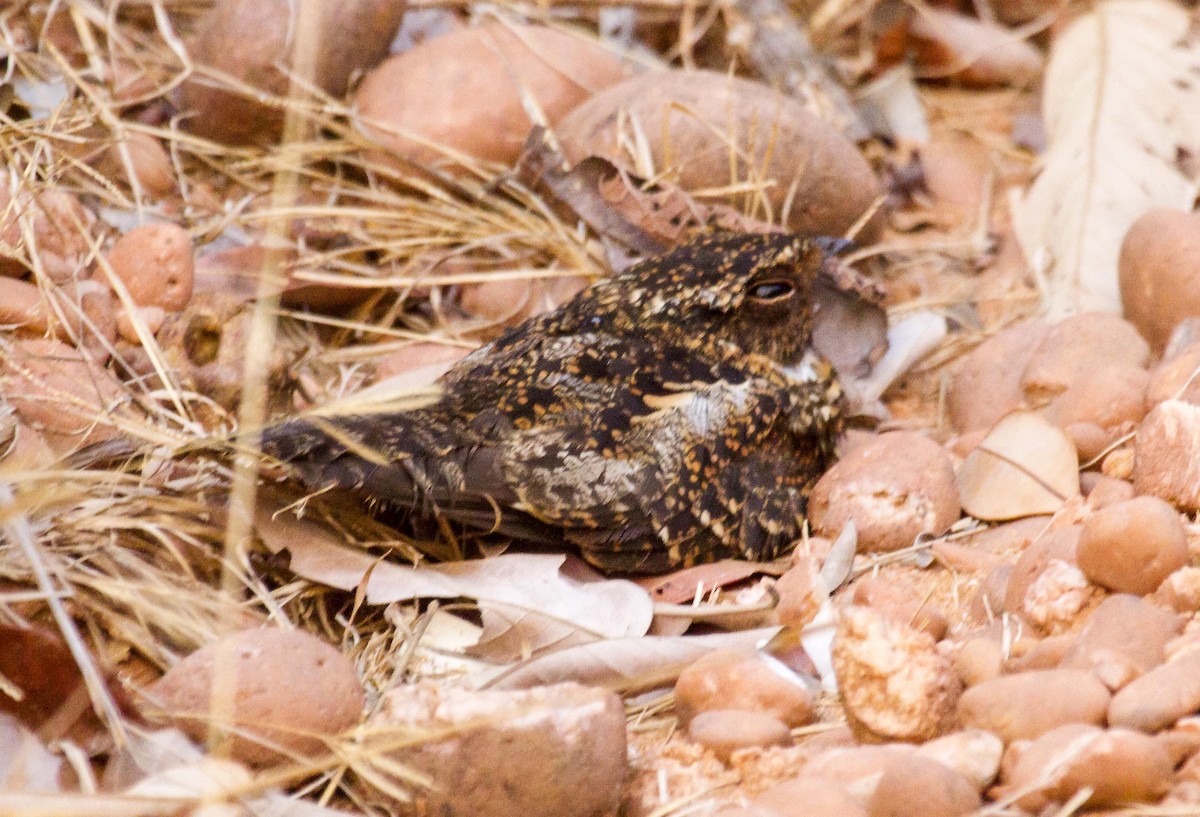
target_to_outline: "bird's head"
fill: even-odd
[[[666,254],[644,260],[620,274],[600,282],[576,298],[566,309],[584,329],[589,321],[611,323],[599,331],[655,333],[660,330],[674,338],[682,330],[695,338],[730,342],[746,353],[765,355],[784,366],[797,364],[811,344],[813,321],[813,285],[822,266],[848,243],[838,239],[802,237],[794,234],[746,234],[718,233],[691,241]]]

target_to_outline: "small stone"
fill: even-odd
[[[1200,611],[1200,568],[1186,566],[1172,573],[1154,593],[1152,600],[1182,613],[1192,613]]]
[[[1196,294],[1200,289],[1200,214],[1162,208],[1149,211],[1136,220],[1126,234],[1121,247],[1118,265],[1120,291],[1125,314],[1158,350],[1164,348],[1175,326],[1185,317],[1200,315],[1200,300]]]
[[[723,709],[737,709],[770,714],[792,728],[812,723],[816,716],[812,694],[786,667],[754,649],[717,649],[699,659],[681,673],[675,687],[676,710],[681,722],[687,723],[700,712]]]
[[[946,735],[928,742],[917,748],[916,754],[936,761],[956,772],[969,782],[977,792],[983,792],[995,779],[999,772],[1004,746],[1000,738],[987,730],[969,729]]]
[[[73,345],[82,344],[100,364],[107,362],[111,345],[116,336],[113,292],[95,280],[68,281],[64,284],[42,288],[27,281],[0,275],[0,325],[13,329],[18,335],[42,338],[49,335]]]
[[[1191,649],[1137,678],[1116,693],[1108,710],[1108,721],[1110,725],[1130,728],[1152,733],[1169,726],[1181,718],[1200,711],[1200,649]]]
[[[120,313],[117,320],[118,335],[127,342],[133,344],[141,344],[142,340],[138,333],[137,320],[142,323],[149,335],[153,336],[158,333],[166,319],[166,312],[161,307],[153,306],[146,306],[136,310],[137,322],[126,310]]]
[[[1047,633],[1060,632],[1070,627],[1084,610],[1098,601],[1102,593],[1089,582],[1075,562],[1081,526],[1074,525],[1049,531],[1029,546],[1018,559],[1007,584],[1004,607],[1007,612],[1018,615]]]
[[[872,798],[879,781],[886,770],[908,757],[915,751],[911,745],[904,743],[889,743],[881,745],[864,745],[842,748],[832,748],[814,756],[804,767],[802,779],[818,779],[839,786],[865,808]]]
[[[939,762],[917,754],[913,754],[896,762],[884,771],[870,801],[868,810],[871,817],[953,817],[975,811],[981,804],[980,794],[964,777]]]
[[[710,70],[647,71],[598,92],[564,116],[554,129],[568,160],[574,164],[591,155],[601,156],[636,172],[642,161],[628,149],[636,143],[634,154],[645,154],[656,169],[671,168],[671,180],[686,191],[713,190],[714,181],[723,186],[750,175],[775,182],[761,191],[763,204],[793,231],[810,235],[839,235],[871,208],[880,191],[879,181],[855,145],[830,123],[808,111],[798,100],[769,85]],[[741,208],[745,193],[733,190],[706,198]],[[729,165],[729,145],[737,145],[740,168]],[[869,236],[879,228],[879,218],[870,218],[862,233]]]
[[[111,372],[72,346],[55,340],[29,338],[9,346],[9,355],[0,355],[0,391],[23,422],[41,433],[46,442],[57,452],[62,453],[109,439],[117,434],[111,408],[120,403],[123,389]]]
[[[1115,591],[1140,595],[1151,593],[1173,572],[1187,563],[1188,553],[1186,534],[1178,513],[1166,502],[1154,496],[1140,496],[1128,501],[1096,511],[1084,521],[1076,556],[1079,567],[1091,581]]]
[[[1116,594],[1105,599],[1092,613],[1072,645],[1059,662],[1059,667],[1090,670],[1111,689],[1117,689],[1164,661],[1166,644],[1180,631],[1180,624],[1176,616],[1149,602],[1132,595]]]
[[[288,95],[289,83],[298,72],[312,69],[303,82],[334,98],[342,98],[352,77],[369,68],[385,56],[406,8],[403,0],[345,0],[299,5],[289,0],[221,0],[207,5],[197,21],[189,45],[189,57],[200,65],[214,67],[248,90],[235,90],[198,72],[188,75],[179,90],[179,105],[191,114],[183,119],[184,127],[201,136],[230,144],[268,143],[277,142],[284,129],[286,106],[265,101]]]
[[[1165,793],[1170,783],[1173,766],[1167,750],[1151,737],[1124,729],[1101,729],[1094,726],[1071,724],[1049,731],[1024,748],[998,793],[1003,797],[1010,793],[1024,793],[1016,802],[1030,813],[1038,813],[1049,805],[1063,803],[1084,789],[1091,789],[1091,794],[1079,804],[1080,808],[1113,806],[1119,804],[1155,801]]]
[[[1150,359],[1150,348],[1133,325],[1110,313],[1086,313],[1064,319],[1051,328],[1032,355],[1022,378],[1022,386],[1027,399],[1033,402],[1047,402],[1065,392],[1079,381],[1092,377],[1097,370],[1111,366],[1142,368]]]
[[[337,734],[359,720],[365,697],[353,662],[323,640],[303,631],[270,628],[238,631],[204,647],[181,660],[148,689],[148,696],[176,725],[196,740],[203,740],[211,724],[235,724],[237,734],[229,734],[229,754],[235,759],[254,766],[279,761],[280,755],[267,744],[275,744],[300,754],[317,755],[327,747],[323,737]],[[219,673],[228,675],[230,697],[227,720],[214,715],[214,684]]]
[[[44,334],[51,325],[52,318],[38,286],[25,280],[0,276],[0,325],[22,332]]]
[[[983,635],[965,640],[954,654],[954,668],[964,685],[969,687],[1000,676],[1004,668],[1004,653],[1000,639]]]
[[[995,733],[1007,743],[1017,740],[1034,738],[1058,726],[1069,723],[1102,724],[1111,699],[1108,689],[1088,671],[1055,669],[1027,671],[1003,676],[977,684],[964,692],[958,703],[958,715],[961,726],[980,729]]]
[[[19,182],[15,192],[10,186],[10,179],[5,175],[0,181],[0,274],[19,277],[31,269],[25,232],[30,231],[39,261],[38,270],[57,285],[87,277],[92,250],[92,233],[97,218],[76,197],[62,189],[50,187],[33,192],[30,185]]]
[[[1063,426],[1063,430],[1076,448],[1078,459],[1081,465],[1091,463],[1103,454],[1114,442],[1115,434],[1092,422],[1071,422]]]
[[[818,534],[835,538],[852,518],[856,522],[861,552],[893,551],[911,546],[919,534],[926,533],[940,534],[959,518],[959,499],[951,460],[942,447],[915,432],[890,432],[856,448],[833,466],[815,485],[809,503],[809,518]]]
[[[895,622],[871,608],[852,606],[842,612],[832,650],[833,663],[848,720],[853,728],[867,732],[875,739],[914,741],[926,740],[944,732],[952,716],[961,685],[948,658],[938,650],[935,642],[928,634]]]
[[[692,740],[711,750],[720,759],[727,762],[734,751],[744,748],[791,745],[791,734],[787,725],[774,716],[761,712],[729,709],[702,711],[693,717],[688,727],[688,736]]]
[[[128,182],[131,174],[143,191],[155,199],[175,192],[177,188],[176,175],[170,158],[159,140],[150,134],[139,131],[128,131],[122,143],[113,145],[105,151],[97,164],[100,171],[109,177]]]
[[[417,735],[442,733],[440,737],[418,740],[412,747],[395,751],[394,758],[401,767],[428,777],[434,785],[411,790],[412,802],[395,804],[404,814],[455,815],[482,817],[596,817],[616,810],[628,770],[624,708],[617,694],[571,682],[524,690],[479,690],[442,688],[429,684],[402,687],[385,694],[380,712],[367,723],[374,731],[399,728]]]
[[[1125,480],[1116,479],[1094,472],[1087,472],[1081,476],[1081,484],[1089,507],[1096,510],[1133,499],[1135,495],[1133,485]]]
[[[1130,446],[1123,446],[1112,450],[1104,456],[1100,469],[1102,474],[1111,478],[1125,480],[1129,480],[1133,478],[1134,458],[1134,449]]]
[[[882,613],[896,623],[914,627],[929,634],[936,642],[944,638],[950,624],[944,613],[919,595],[911,584],[899,578],[886,578],[875,575],[867,575],[855,581],[851,588],[850,603],[870,607]]]
[[[1139,428],[1134,444],[1133,471],[1133,483],[1137,493],[1157,496],[1186,511],[1200,511],[1200,406],[1177,400],[1169,400],[1160,404],[1149,413]]]
[[[867,811],[859,802],[834,781],[806,775],[778,784],[763,792],[751,802],[751,806],[767,810],[769,814],[781,817],[867,817]]]
[[[1162,402],[1169,400],[1180,400],[1194,404],[1200,404],[1200,377],[1197,373],[1200,369],[1200,342],[1192,342],[1179,351],[1175,356],[1164,360],[1152,370],[1146,398],[1148,408],[1152,408]]]
[[[1076,644],[1077,636],[1073,633],[1051,635],[1041,639],[1033,638],[1017,640],[1010,648],[1010,658],[1004,663],[1005,671],[1011,673],[1058,668],[1065,655]]]
[[[1147,411],[1146,393],[1150,378],[1149,372],[1139,366],[1125,365],[1114,365],[1101,367],[1077,379],[1043,411],[1046,418],[1060,427],[1067,428],[1074,424],[1093,425],[1107,431],[1121,431],[1132,428],[1143,419]],[[1080,460],[1085,462],[1095,456],[1096,451],[1085,459],[1081,454]]]
[[[483,160],[509,164],[518,157],[532,124],[523,94],[532,99],[551,126],[593,94],[625,78],[622,59],[592,39],[553,27],[503,22],[464,27],[425,41],[407,51],[390,57],[365,76],[355,95],[360,126],[371,139],[413,162],[452,167],[458,163],[436,145]]]
[[[195,268],[191,240],[188,232],[174,224],[160,223],[136,227],[118,239],[109,252],[108,259],[116,275],[123,282],[135,304],[139,306],[158,306],[167,311],[178,312],[188,305],[193,293]]]
[[[980,624],[989,623],[997,619],[1005,612],[1007,589],[1013,573],[1013,565],[1001,564],[988,572],[984,577],[971,603],[970,615],[972,622]]]

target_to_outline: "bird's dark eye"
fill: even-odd
[[[767,281],[757,283],[751,286],[748,293],[751,298],[761,301],[777,301],[791,296],[794,291],[793,285],[785,281]]]

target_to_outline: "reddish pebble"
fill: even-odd
[[[1157,496],[1187,511],[1200,511],[1200,407],[1178,400],[1170,400],[1162,403],[1149,413],[1139,428],[1135,443],[1132,470],[1134,487],[1138,493]]]
[[[358,721],[365,697],[353,662],[328,643],[302,630],[256,629],[236,632],[197,651],[176,664],[150,690],[150,696],[178,726],[195,739],[203,739],[209,729],[217,686],[224,678],[229,696],[225,721],[233,724],[237,734],[229,739],[230,756],[244,763],[259,764],[280,760],[281,755],[271,747],[271,743],[298,753],[315,755],[326,750],[325,737],[336,734]]]
[[[1200,711],[1200,649],[1192,649],[1157,667],[1131,682],[1115,695],[1108,710],[1109,725],[1126,727],[1152,733],[1169,726],[1181,718]]]
[[[1154,591],[1169,574],[1187,563],[1188,554],[1186,534],[1177,512],[1167,503],[1156,497],[1142,496],[1095,511],[1084,521],[1077,552],[1078,565],[1091,581],[1115,591],[1143,595]]]
[[[938,608],[919,595],[915,588],[903,580],[879,576],[867,575],[853,583],[850,603],[868,606],[882,613],[897,623],[914,627],[929,634],[935,641],[939,641],[945,636],[949,626],[948,618]]]
[[[848,720],[852,728],[874,739],[913,741],[927,740],[944,732],[952,717],[961,685],[949,659],[928,634],[896,622],[871,608],[852,606],[842,612],[832,650],[833,663]]]
[[[187,306],[192,296],[194,281],[194,260],[190,235],[177,225],[162,223],[136,227],[118,239],[110,251],[108,258],[114,272],[127,288],[134,302],[139,306],[158,306],[167,311],[179,311]]]
[[[1085,789],[1091,792],[1077,807],[1098,807],[1157,800],[1168,788],[1172,772],[1172,762],[1167,750],[1151,737],[1124,729],[1103,729],[1074,723],[1052,730],[1022,749],[998,795],[1021,794],[1016,803],[1034,814],[1050,805],[1066,802]]]
[[[964,685],[969,687],[1000,676],[1004,667],[1004,649],[999,638],[982,635],[964,640],[954,655],[954,668]]]
[[[1191,342],[1172,357],[1163,361],[1151,371],[1151,377],[1147,390],[1147,405],[1151,408],[1167,400],[1181,400],[1195,404],[1200,404],[1200,342]]]
[[[519,690],[484,690],[443,688],[430,683],[401,686],[385,694],[380,710],[367,724],[370,734],[413,735],[414,741],[398,742],[391,762],[432,782],[432,786],[409,786],[410,801],[392,804],[395,813],[473,817],[591,817],[615,813],[628,774],[625,711],[616,693],[571,682]]]
[[[1179,612],[1190,613],[1200,611],[1200,568],[1186,566],[1171,574],[1156,591],[1153,597],[1155,601]]]
[[[1017,560],[1006,588],[1005,610],[1020,616],[1046,633],[1056,633],[1070,628],[1081,613],[1098,600],[1102,592],[1092,585],[1076,564],[1076,551],[1081,529],[1077,524],[1068,527],[1050,531],[1028,547]]]
[[[839,747],[826,750],[814,756],[804,767],[802,779],[815,778],[835,784],[847,792],[865,807],[869,803],[882,774],[889,768],[913,754],[914,747],[906,743],[889,743],[880,745],[862,745],[843,748]]]
[[[1121,247],[1118,266],[1121,296],[1125,314],[1159,350],[1165,346],[1175,326],[1184,318],[1200,314],[1200,234],[1200,214],[1162,208],[1149,211],[1136,220],[1126,234]]]
[[[704,711],[694,716],[687,729],[690,739],[711,750],[720,759],[726,762],[735,750],[746,748],[787,745],[791,744],[791,733],[787,726],[777,718],[766,713],[742,710],[725,709]]]
[[[1007,742],[1034,738],[1058,726],[1069,723],[1102,724],[1112,695],[1107,688],[1087,671],[1058,669],[1028,671],[1000,677],[977,684],[964,692],[958,703],[958,717],[962,726],[981,729],[995,733]]]
[[[1074,424],[1090,424],[1109,431],[1127,429],[1140,422],[1146,413],[1146,393],[1150,375],[1142,367],[1129,365],[1115,365],[1101,367],[1077,379],[1045,409],[1045,416],[1054,424],[1067,428]],[[1099,451],[1093,451],[1086,459],[1081,455],[1081,462],[1091,458]]]
[[[1135,495],[1133,486],[1129,481],[1112,478],[1096,472],[1087,472],[1081,475],[1081,487],[1087,500],[1088,507],[1096,510],[1133,499]]]
[[[1039,322],[1024,322],[1003,330],[982,343],[963,358],[950,383],[947,395],[947,406],[952,426],[960,432],[988,429],[1006,414],[1023,406],[1024,398],[1020,382],[1028,361],[1049,330],[1048,326]]]
[[[1063,427],[1064,432],[1075,446],[1079,463],[1084,464],[1092,463],[1098,458],[1111,446],[1115,438],[1115,434],[1092,422],[1070,422]]]
[[[916,755],[934,760],[959,774],[970,783],[977,792],[981,792],[993,782],[998,773],[1004,749],[1003,743],[998,736],[983,730],[972,729],[955,732],[925,743],[917,749]]]
[[[1049,331],[1033,354],[1022,378],[1022,384],[1027,398],[1037,401],[1053,399],[1076,383],[1092,377],[1100,369],[1111,366],[1140,368],[1145,366],[1150,357],[1149,347],[1131,324],[1110,313],[1087,313],[1063,319]]]
[[[791,728],[811,723],[816,716],[812,695],[797,676],[793,676],[782,664],[754,650],[729,648],[716,650],[699,659],[681,673],[675,687],[677,713],[683,722],[688,722],[700,712],[721,709],[741,709],[773,715]]]
[[[867,817],[867,811],[858,801],[834,781],[807,775],[775,785],[763,792],[751,802],[750,808],[765,809],[767,814],[783,817]],[[758,815],[761,811],[750,811],[749,814]]]
[[[1166,644],[1179,632],[1180,624],[1177,616],[1154,604],[1132,595],[1116,594],[1105,599],[1092,613],[1059,664],[1062,668],[1089,669],[1111,689],[1117,689],[1164,661]]]
[[[914,754],[898,761],[885,770],[869,803],[868,810],[871,817],[953,817],[975,811],[981,804],[980,794],[963,776],[934,760]]]
[[[982,580],[971,603],[970,614],[972,622],[981,624],[989,623],[1000,617],[1005,611],[1005,601],[1009,582],[1013,572],[1013,566],[1009,564],[1001,564],[989,571]]]
[[[893,551],[911,546],[918,535],[925,533],[941,533],[960,517],[959,499],[951,460],[943,448],[922,435],[912,432],[890,432],[856,448],[837,463],[817,482],[810,499],[809,517],[817,533],[835,539],[851,519],[855,522],[861,552]]]

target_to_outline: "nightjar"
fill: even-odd
[[[843,241],[783,234],[709,234],[592,285],[556,310],[529,320],[467,356],[440,379],[437,401],[409,411],[288,420],[265,431],[260,439],[263,452],[285,463],[310,489],[343,488],[388,507],[428,533],[455,531],[579,549],[589,562],[608,572],[649,573],[729,557],[770,561],[800,537],[809,489],[831,462],[845,402],[833,368],[813,350],[813,291]]]

